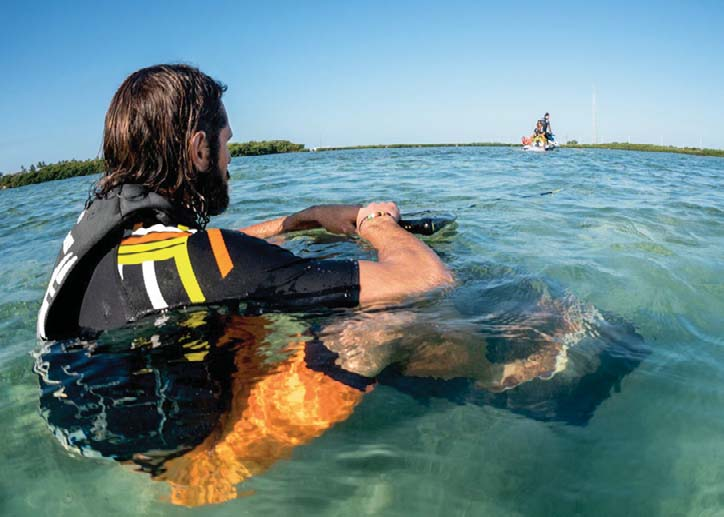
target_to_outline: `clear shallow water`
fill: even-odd
[[[541,156],[503,148],[444,148],[300,154],[238,159],[232,164],[232,207],[213,225],[237,227],[319,203],[395,199],[404,212],[426,210],[456,213],[457,227],[427,240],[456,272],[460,286],[450,294],[392,312],[402,320],[403,337],[384,347],[369,339],[362,344],[371,353],[354,356],[352,347],[328,343],[342,358],[374,375],[380,364],[396,360],[432,382],[412,385],[389,373],[333,425],[324,426],[237,488],[254,494],[192,511],[205,514],[313,514],[452,515],[649,514],[718,515],[724,508],[724,353],[724,223],[724,159],[595,150],[566,150]],[[101,506],[111,514],[175,514],[189,511],[171,504],[169,485],[109,459],[84,457],[64,449],[48,427],[33,364],[35,314],[60,242],[81,208],[92,178],[80,178],[0,192],[0,247],[4,258],[0,276],[0,433],[1,437],[0,511],[8,515],[92,515]],[[540,344],[525,331],[548,333],[559,343],[582,327],[568,350],[568,366],[549,380],[523,383],[528,395],[517,400],[510,389],[502,401],[483,388],[439,383],[440,371],[430,373],[431,357],[464,357],[449,369],[459,373],[468,358],[481,363],[519,343]],[[299,315],[270,316],[258,355],[264,364],[287,364],[311,334],[334,341],[334,323],[364,320],[365,316],[348,314],[329,319]],[[354,242],[311,233],[284,243],[296,252],[351,257],[370,256]],[[572,399],[550,387],[572,386],[610,354],[618,361]],[[568,420],[565,409],[599,387],[606,391]],[[564,336],[555,334],[559,313],[576,322]],[[489,369],[472,373],[482,385],[495,374]],[[399,328],[400,322],[384,322],[375,329]],[[150,370],[172,377],[157,361]],[[483,339],[488,342],[486,353],[475,355]]]

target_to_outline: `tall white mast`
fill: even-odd
[[[596,114],[597,116],[596,109],[596,93],[595,84],[593,85],[592,100],[592,126],[593,144],[597,144],[597,125]]]

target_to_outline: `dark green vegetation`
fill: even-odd
[[[23,168],[17,173],[0,176],[0,189],[18,187],[53,180],[58,180],[78,176],[98,174],[104,171],[105,165],[103,159],[95,159],[91,160],[78,160],[62,161],[51,164],[40,162],[36,165],[31,165],[29,169]],[[254,156],[279,153],[307,151],[303,144],[296,144],[286,140],[274,140],[270,141],[254,141],[243,143],[229,143],[229,149],[232,156]]]
[[[53,180],[66,179],[71,177],[91,175],[100,173],[104,168],[104,162],[100,159],[92,160],[66,160],[51,164],[47,164],[40,162],[36,165],[31,165],[28,171],[24,167],[17,173],[0,177],[0,188],[9,188],[16,187]]]
[[[253,141],[242,143],[231,143],[228,145],[231,156],[253,156],[292,152],[302,152],[306,151],[304,144],[296,144],[286,140],[272,140],[270,141]]]
[[[724,150],[718,149],[713,149],[686,147],[682,148],[671,146],[664,146],[649,144],[640,144],[620,143],[616,142],[600,144],[577,144],[574,140],[561,147],[572,148],[594,148],[609,149],[626,150],[648,152],[665,152],[694,155],[703,156],[709,156],[724,157]]]

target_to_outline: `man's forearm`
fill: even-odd
[[[328,204],[326,205],[315,205],[290,216],[284,224],[285,228],[284,231],[295,231],[313,228],[324,228],[328,231],[334,233],[354,233],[355,229],[355,222],[361,205]]]
[[[360,205],[316,205],[291,215],[281,217],[246,227],[240,230],[248,235],[260,238],[269,238],[283,233],[318,228],[324,228],[334,233],[352,233],[354,229],[354,224]]]
[[[284,221],[289,217],[284,216],[275,219],[259,223],[240,229],[240,231],[250,236],[265,239],[283,233]]]
[[[391,218],[386,217],[384,218],[376,218],[365,223],[361,236],[371,244],[377,250],[379,263],[403,263],[407,265],[413,264],[446,268],[435,252],[419,239],[403,229]]]

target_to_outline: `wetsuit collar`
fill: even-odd
[[[78,314],[86,286],[100,257],[119,242],[125,228],[138,221],[153,219],[167,225],[182,223],[190,227],[197,227],[195,221],[189,217],[189,211],[182,212],[173,206],[170,200],[140,185],[126,184],[112,190],[104,197],[93,200],[80,215],[77,222],[64,240],[44,297],[38,317],[37,330],[38,337],[42,339],[57,339],[76,336],[78,332]]]

